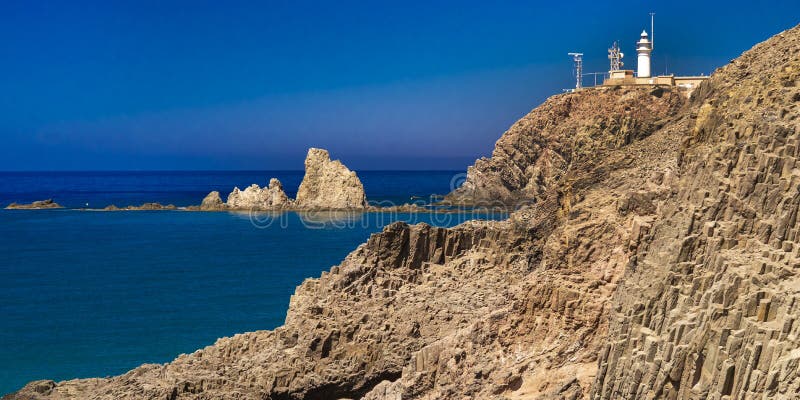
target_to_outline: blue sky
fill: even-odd
[[[585,52],[586,72],[607,70],[606,48],[619,39],[629,68],[635,67],[634,43],[642,29],[649,29],[649,11],[656,12],[654,73],[707,74],[757,43],[800,22],[797,1],[774,1],[755,7],[752,2],[629,1],[499,2],[471,1],[365,2],[225,2],[196,0],[183,2],[143,1],[120,2],[0,1],[0,170],[301,169],[307,147],[324,147],[355,169],[463,169],[479,156],[489,155],[495,141],[508,126],[551,95],[572,85],[570,51]]]

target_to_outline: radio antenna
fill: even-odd
[[[649,14],[651,17],[651,31],[650,35],[651,43],[651,49],[654,48],[654,17],[655,13],[654,12],[650,12]]]
[[[572,56],[575,65],[576,75],[576,89],[582,89],[582,77],[583,75],[582,60],[583,53],[572,52],[567,54]]]

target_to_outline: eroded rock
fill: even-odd
[[[15,203],[15,202],[8,205],[5,209],[11,210],[16,209],[30,209],[28,210],[37,209],[50,209],[63,208],[62,206],[55,202],[51,199],[36,201],[27,204]]]
[[[525,202],[534,197],[539,196],[561,181],[565,170],[572,164],[590,158],[602,158],[603,154],[647,137],[664,125],[665,119],[676,113],[684,102],[684,97],[676,90],[663,88],[659,96],[655,96],[651,87],[603,88],[553,96],[514,124],[498,141],[490,158],[481,158],[468,168],[466,182],[445,197],[445,202],[458,204],[511,205]]]
[[[323,149],[310,148],[305,161],[305,175],[299,187],[296,198],[295,205],[300,208],[352,209],[359,209],[367,206],[366,197],[363,186],[355,172],[351,171],[338,160],[331,160],[328,151]]]
[[[199,208],[201,210],[206,211],[217,210],[221,210],[225,208],[226,204],[222,200],[218,191],[212,191],[203,199]]]
[[[284,191],[281,183],[277,178],[272,178],[269,183],[268,187],[261,188],[256,183],[241,191],[237,186],[228,196],[226,204],[230,209],[245,209],[268,210],[285,208],[291,206],[292,202],[287,196]]]
[[[105,207],[101,210],[105,211],[162,211],[166,210],[170,211],[179,209],[175,205],[171,204],[164,205],[156,202],[147,202],[149,203],[144,203],[138,206],[132,205],[127,206],[120,208],[113,204]]]

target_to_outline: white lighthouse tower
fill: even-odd
[[[646,31],[642,31],[640,40],[637,43],[637,52],[638,56],[637,63],[637,76],[641,78],[647,78],[651,77],[650,61],[650,57],[652,50],[652,42],[648,39],[648,35]]]

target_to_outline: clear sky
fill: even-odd
[[[301,169],[307,147],[324,147],[354,169],[463,169],[478,157],[490,154],[493,144],[508,126],[551,95],[573,85],[569,51],[585,52],[586,72],[608,70],[606,49],[619,39],[629,67],[635,68],[634,43],[642,29],[649,29],[649,11],[656,12],[654,73],[707,74],[757,43],[800,22],[800,6],[796,0],[755,3],[751,1],[544,1],[419,1],[242,2],[230,1],[8,1],[0,4],[0,170]]]

